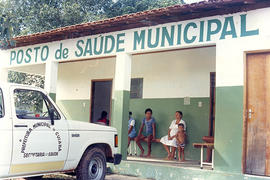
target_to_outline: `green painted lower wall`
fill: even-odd
[[[243,113],[243,86],[237,86],[233,87],[216,87],[216,110],[215,133],[215,165],[216,169],[222,171],[226,171],[238,173],[242,172],[242,145]]]
[[[215,170],[209,170],[196,168],[186,167],[180,167],[169,165],[165,165],[161,163],[148,163],[144,162],[126,161],[122,161],[120,165],[115,166],[112,164],[108,164],[109,168],[111,172],[129,175],[136,176],[143,178],[148,178],[158,180],[265,180],[269,180],[270,177],[266,177],[254,176],[244,175],[240,173],[226,172]]]
[[[57,100],[57,104],[63,112],[68,119],[76,120],[86,122],[90,122],[90,113],[89,115],[90,109],[90,100]]]
[[[186,159],[198,160],[200,156],[200,151],[192,147],[192,142],[202,142],[202,136],[208,135],[209,107],[209,98],[191,98],[190,105],[184,105],[184,98],[174,98],[168,99],[164,98],[160,99],[130,99],[130,104],[128,110],[128,104],[123,105],[121,100],[116,104],[115,102],[116,98],[128,97],[129,92],[125,92],[115,92],[114,95],[115,96],[112,102],[112,126],[119,128],[118,133],[121,134],[124,132],[118,127],[122,127],[116,119],[121,119],[121,112],[128,112],[129,110],[133,112],[133,116],[136,121],[136,127],[137,133],[144,115],[145,109],[149,107],[153,109],[153,116],[155,117],[157,124],[157,132],[156,134],[157,138],[160,138],[168,133],[168,128],[172,120],[175,119],[175,111],[180,110],[184,113],[183,119],[186,121],[188,138],[188,142],[186,146],[185,153]],[[61,109],[65,112],[66,116],[70,119],[82,121],[89,122],[89,112],[90,100],[58,100],[57,103]],[[160,158],[166,157],[166,151],[160,143],[153,143],[152,148],[152,156]],[[128,124],[128,113],[126,113],[126,117],[127,121],[125,122],[126,128]],[[198,102],[202,102],[202,107],[198,107]],[[142,143],[146,150],[147,150],[146,143]],[[120,114],[119,118],[117,114]],[[139,151],[138,147],[137,149],[138,153]],[[127,131],[127,128],[124,130]]]
[[[200,156],[200,150],[192,148],[192,143],[197,142],[202,142],[202,137],[208,135],[209,109],[209,98],[190,98],[190,105],[184,105],[184,98],[173,98],[169,99],[164,98],[160,99],[130,99],[130,109],[133,113],[133,117],[136,121],[136,129],[138,133],[141,122],[144,117],[144,112],[146,108],[151,108],[153,111],[153,116],[156,120],[156,134],[156,138],[160,138],[168,134],[168,129],[171,123],[175,118],[175,112],[178,110],[182,111],[184,115],[182,119],[186,121],[188,141],[185,150],[185,155],[186,159],[199,160]],[[152,143],[152,153],[153,157],[163,158],[167,156],[166,151],[160,143]],[[202,102],[202,107],[198,107],[198,102]],[[147,150],[146,143],[143,143],[144,148]]]

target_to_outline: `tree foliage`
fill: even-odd
[[[61,27],[104,19],[127,14],[158,8],[164,7],[177,4],[183,4],[184,0],[105,0],[0,0],[0,48],[4,48],[15,43],[11,41],[11,37],[15,36],[24,35],[45,31]],[[44,77],[35,75],[9,71],[9,81],[15,83],[33,85],[44,88]]]
[[[9,6],[11,7],[12,5],[8,3],[3,3],[1,0],[0,5],[0,47],[1,49],[5,48],[9,45],[14,45],[14,41],[11,40],[11,39],[13,36],[14,29],[12,28],[16,26],[16,17],[15,17],[13,12],[9,10]]]
[[[4,1],[4,0],[0,2],[6,11],[3,13],[10,12],[8,16],[15,21],[14,34],[17,35],[23,35],[35,33],[66,26],[92,21],[104,18],[106,17],[104,13],[104,7],[112,3],[112,0],[90,0],[92,1],[84,0],[12,0]]]
[[[37,87],[44,88],[44,80],[45,82],[44,76],[37,75],[33,74],[21,73],[22,72],[9,71],[8,76],[8,81],[11,83],[23,84],[28,85],[32,85]]]
[[[15,36],[35,33],[66,26],[99,20],[136,12],[178,4],[184,4],[183,0],[117,0],[119,1],[111,0],[4,0],[0,1],[0,12],[3,18],[5,19],[6,27],[11,27],[10,32],[12,31]]]
[[[106,8],[106,16],[109,17],[122,16],[120,15],[134,13],[157,8],[165,7],[177,4],[184,4],[184,1],[182,0],[118,0],[118,1],[112,4],[111,5],[107,10]]]

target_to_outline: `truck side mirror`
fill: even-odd
[[[54,125],[54,116],[55,112],[54,108],[50,108],[49,110],[49,114],[51,121],[51,125]]]

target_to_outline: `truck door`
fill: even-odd
[[[15,175],[19,175],[33,173],[52,172],[62,170],[64,166],[68,150],[68,126],[67,122],[50,98],[41,91],[33,89],[19,88],[12,87],[11,89],[13,108],[13,156],[10,170],[10,174]],[[50,120],[52,116],[54,120]]]
[[[8,176],[8,174],[10,166],[12,149],[12,122],[10,118],[11,117],[10,114],[9,98],[5,98],[4,100],[4,97],[7,97],[7,92],[3,89],[2,89],[0,85],[0,179],[1,179]],[[5,93],[5,95],[2,94]]]

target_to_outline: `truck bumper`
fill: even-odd
[[[120,164],[122,159],[122,155],[120,154],[114,154],[113,162],[115,166],[116,165]]]

